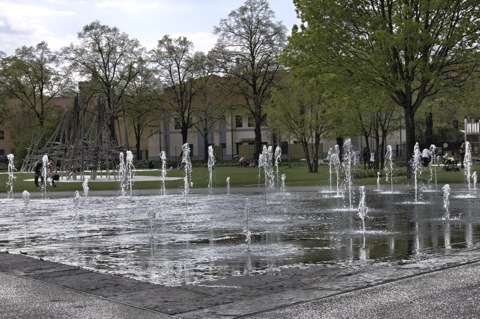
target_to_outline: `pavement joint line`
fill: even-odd
[[[312,302],[324,300],[330,298],[349,294],[367,289],[373,288],[396,283],[404,280],[413,278],[420,277],[441,272],[450,269],[461,268],[459,267],[470,265],[477,263],[480,263],[480,258],[475,259],[450,265],[437,269],[428,270],[420,273],[412,274],[404,276],[398,278],[390,279],[377,283],[372,284],[368,284],[364,286],[338,292],[334,292],[331,294],[321,297],[317,298],[313,298],[309,300],[305,300],[294,302],[280,306],[278,306],[263,310],[241,315],[235,318],[248,318],[248,317],[260,314],[267,313],[272,311],[285,309],[294,306],[301,305]],[[314,290],[317,289],[313,287],[309,290]],[[474,249],[478,251],[480,249]]]
[[[80,290],[75,289],[71,287],[65,286],[47,281],[42,280],[34,278],[27,276],[21,276],[13,273],[7,272],[0,270],[0,272],[9,275],[19,278],[23,278],[27,280],[31,280],[37,282],[48,285],[58,287],[65,289],[91,297],[100,299],[115,303],[134,308],[139,309],[143,311],[147,311],[153,314],[160,314],[164,316],[168,316],[173,319],[181,319],[181,317],[164,313],[147,308],[141,307],[137,305],[131,304],[113,299],[107,298],[100,295],[95,294]]]

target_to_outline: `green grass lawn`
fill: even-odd
[[[219,166],[214,168],[213,177],[213,187],[226,187],[226,178],[230,177],[230,187],[241,187],[256,186],[264,181],[264,172],[256,168],[243,168],[228,166]],[[329,185],[329,165],[321,165],[318,173],[309,173],[306,166],[296,166],[280,165],[279,170],[279,175],[286,174],[286,186],[324,186]],[[375,185],[377,181],[377,170],[365,170],[361,167],[352,169],[353,185]],[[26,190],[30,192],[42,191],[35,187],[33,180],[34,174],[15,172],[14,191],[19,192]],[[445,172],[436,167],[437,184],[441,185],[445,184],[466,183],[466,178],[463,170],[456,172]],[[204,167],[193,167],[192,172],[193,188],[206,188],[208,184],[208,169]],[[89,187],[90,191],[101,190],[119,190],[119,182],[112,177],[110,182],[89,180]],[[60,179],[55,188],[49,187],[48,191],[83,191],[81,179],[75,182],[64,182]],[[135,181],[133,189],[160,189],[162,183],[158,180],[155,181]],[[406,167],[394,169],[394,184],[410,184],[406,177]],[[135,171],[135,175],[142,175],[159,177],[161,173],[159,169]],[[8,175],[3,170],[0,174],[0,192],[6,192]],[[183,179],[172,181],[166,181],[166,189],[183,188]],[[177,177],[182,178],[185,174],[184,170],[167,170],[167,177]],[[430,169],[425,167],[419,177],[419,182],[428,182],[430,175]],[[381,170],[381,184],[386,184],[384,173]],[[478,165],[473,165],[471,172],[478,170]],[[333,174],[333,184],[335,185],[335,174]]]

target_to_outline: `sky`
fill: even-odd
[[[129,37],[138,39],[142,45],[149,50],[155,48],[158,41],[165,35],[169,35],[173,38],[184,36],[194,43],[194,50],[208,52],[214,45],[217,39],[213,33],[214,26],[218,26],[221,19],[226,19],[231,11],[235,10],[244,4],[245,0],[0,0],[0,50],[10,55],[15,54],[15,49],[25,46],[34,46],[43,41],[47,42],[50,49],[56,50],[77,42],[77,35],[85,25],[98,20],[102,25],[117,27],[122,33],[126,33]],[[275,13],[275,21],[281,21],[287,28],[289,35],[293,25],[298,23],[295,12],[293,0],[269,0],[270,7]]]

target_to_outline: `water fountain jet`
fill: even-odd
[[[368,211],[368,207],[366,206],[365,197],[365,186],[360,186],[359,188],[360,196],[358,210],[358,215],[362,222],[362,230],[364,234],[366,231],[365,220],[367,216]]]
[[[16,170],[14,164],[14,155],[12,154],[8,154],[7,157],[8,161],[8,165],[7,169],[8,177],[6,184],[7,184],[7,194],[8,198],[13,198],[13,189],[15,177],[14,176],[14,171]]]
[[[207,165],[208,169],[208,177],[209,175],[208,184],[208,191],[209,195],[212,195],[213,177],[213,171],[216,160],[215,157],[213,147],[210,145],[208,148],[208,161]]]
[[[391,145],[387,145],[387,150],[385,158],[385,168],[384,166],[386,182],[390,182],[390,192],[393,193],[393,160],[392,147]]]
[[[166,165],[167,159],[165,151],[161,151],[159,157],[160,155],[161,163],[161,183],[162,181],[161,193],[162,195],[166,195],[165,179],[166,179]]]
[[[411,162],[413,174],[414,182],[415,202],[416,203],[418,203],[418,192],[419,194],[418,178],[421,173],[421,153],[419,147],[418,142],[414,145],[414,149]]]

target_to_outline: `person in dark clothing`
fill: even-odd
[[[367,167],[367,164],[369,160],[368,148],[367,150],[366,146],[363,151],[363,157],[364,169],[368,168]]]
[[[42,172],[43,168],[43,164],[41,160],[38,160],[36,164],[34,170],[35,174],[34,178],[35,186],[38,187],[39,187],[44,184],[44,178]],[[41,183],[40,185],[39,180],[39,178]]]

